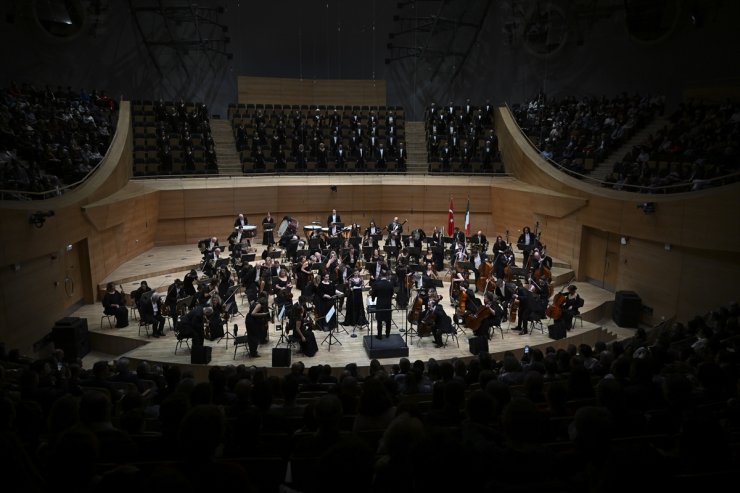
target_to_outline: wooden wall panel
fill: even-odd
[[[238,102],[245,104],[256,103],[322,105],[369,105],[381,106],[387,104],[386,85],[385,80],[317,80],[262,77],[238,76]]]

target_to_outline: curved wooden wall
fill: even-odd
[[[427,232],[446,223],[449,198],[454,197],[456,224],[462,225],[466,203],[470,197],[472,230],[483,229],[490,238],[509,229],[513,243],[522,227],[539,221],[543,240],[551,255],[574,265],[580,280],[593,279],[595,271],[608,269],[610,288],[636,291],[653,311],[653,318],[675,315],[682,319],[730,301],[740,268],[737,258],[740,247],[735,218],[740,186],[673,196],[638,196],[593,188],[558,172],[541,160],[520,134],[509,114],[498,112],[496,122],[503,159],[516,178],[404,175],[345,175],[131,180],[132,144],[128,103],[122,103],[116,135],[103,164],[86,184],[65,196],[37,203],[1,203],[0,217],[7,240],[0,247],[0,338],[7,346],[32,355],[33,344],[48,334],[56,321],[72,311],[78,304],[95,302],[96,286],[121,264],[156,245],[192,243],[213,234],[224,237],[230,232],[235,215],[243,211],[252,223],[259,223],[268,209],[279,222],[285,214],[296,218],[301,225],[317,220],[323,223],[331,208],[337,208],[345,222],[354,221],[366,225],[371,218],[383,226],[395,215],[408,220],[406,228],[422,227]],[[30,212],[50,209],[56,212],[40,230],[28,224]],[[657,202],[656,214],[646,215],[635,205],[646,200]],[[625,246],[618,243],[623,235],[628,241]]]

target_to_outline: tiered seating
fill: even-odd
[[[716,178],[738,173],[739,168],[737,163],[738,147],[738,129],[740,125],[740,103],[709,104],[697,101],[680,104],[680,108],[669,117],[670,123],[626,154],[622,160],[616,164],[608,180],[614,189],[630,190],[637,186],[646,187],[655,192],[676,192],[701,189],[720,185],[725,182]]]
[[[648,123],[662,110],[665,101],[660,97],[648,97],[624,93],[609,99],[602,97],[586,97],[579,99],[574,96],[566,97],[560,100],[550,99],[543,94],[526,103],[512,106],[512,111],[521,129],[541,151],[543,156],[576,173],[582,174],[591,170]]]
[[[403,108],[396,106],[349,106],[257,104],[231,104],[228,110],[228,116],[232,123],[237,150],[245,173],[264,172],[322,172],[405,171],[405,151],[398,151],[405,146],[405,117]]]
[[[454,173],[478,173],[503,172],[498,143],[493,126],[493,106],[488,102],[480,106],[471,104],[469,100],[463,105],[456,105],[452,102],[441,108],[434,103],[425,110],[425,127],[428,159],[430,172]]]
[[[0,122],[0,189],[22,192],[49,192],[41,195],[7,194],[2,198],[45,198],[62,193],[65,186],[73,184],[85,178],[97,165],[108,150],[115,128],[114,116],[118,105],[102,91],[89,93],[84,90],[75,93],[70,87],[64,89],[60,86],[55,90],[47,86],[41,90],[29,84],[23,84],[19,87],[14,84],[0,92],[0,107],[4,116]]]
[[[132,121],[134,136],[134,176],[155,175],[218,174],[218,168],[214,143],[211,134],[208,109],[205,104],[181,101],[176,103],[171,101],[132,101]]]

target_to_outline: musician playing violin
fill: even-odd
[[[391,223],[390,222],[387,228],[389,233],[387,241],[390,246],[400,246],[400,241],[403,230],[403,226],[399,223],[399,219],[396,215]]]

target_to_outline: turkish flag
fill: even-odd
[[[453,235],[454,231],[454,212],[453,199],[451,198],[450,200],[448,213],[447,236],[450,237]]]

